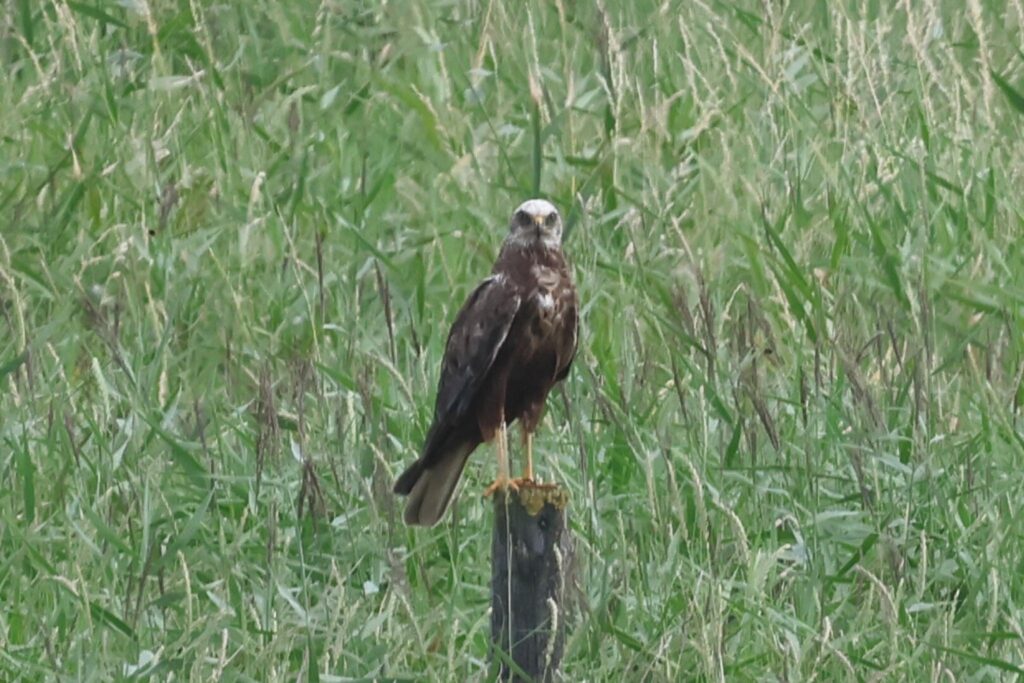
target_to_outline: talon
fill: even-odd
[[[534,478],[526,476],[509,480],[509,487],[517,491],[525,488],[529,489],[552,490],[558,488],[558,484],[551,482],[546,483]]]
[[[483,497],[489,497],[498,491],[512,490],[517,493],[520,487],[520,481],[499,476],[495,481],[484,490]]]
[[[534,478],[526,476],[511,480],[508,484],[516,490],[527,488],[531,489],[550,490],[558,488],[558,484],[551,482],[546,483]]]

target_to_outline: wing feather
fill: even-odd
[[[566,279],[561,297],[564,301],[563,332],[569,337],[563,340],[564,345],[559,354],[559,366],[556,370],[555,383],[564,380],[567,376],[574,360],[578,349],[578,332],[579,328],[577,294],[570,280]]]
[[[431,451],[444,440],[450,430],[467,416],[487,375],[505,342],[521,303],[521,298],[502,275],[496,275],[482,281],[466,301],[453,324],[447,341],[438,388],[434,419],[423,453],[425,464],[429,465]]]

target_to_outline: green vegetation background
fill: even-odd
[[[537,442],[540,474],[570,487],[579,561],[564,669],[567,680],[1002,680],[1024,671],[1024,388],[1024,143],[1024,10],[1021,0],[589,2],[269,2],[26,0],[3,3],[0,60],[0,679],[102,680],[130,676],[160,680],[487,680],[490,508],[477,496],[495,467],[487,448],[475,455],[453,515],[435,530],[406,530],[390,480],[415,455],[428,423],[444,336],[459,303],[490,267],[511,210],[528,196],[550,197],[568,218],[567,247],[583,298],[582,347],[570,379],[553,396]]]

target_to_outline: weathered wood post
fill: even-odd
[[[553,681],[558,670],[564,646],[566,615],[563,605],[571,569],[572,545],[567,523],[568,494],[560,485],[526,486],[516,491],[498,492],[495,496],[495,517],[492,540],[492,662],[494,667],[500,666],[499,680],[528,681]]]

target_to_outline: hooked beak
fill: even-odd
[[[540,238],[542,234],[542,231],[545,220],[545,217],[537,215],[538,216],[532,216],[536,227],[536,233],[538,238]]]

